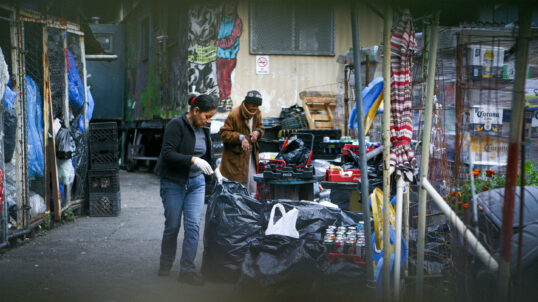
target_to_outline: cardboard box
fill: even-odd
[[[503,122],[503,108],[492,106],[476,106],[471,108],[470,117],[470,124],[472,133],[477,134],[482,133],[490,135],[500,136],[502,132]]]
[[[481,45],[472,45],[468,47],[468,62],[471,74],[470,75],[472,79],[493,78],[503,78],[503,74],[504,56],[505,48],[501,47],[496,47]]]

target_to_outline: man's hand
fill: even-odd
[[[250,147],[250,144],[246,138],[242,140],[241,145],[243,150],[245,151],[249,151]]]
[[[250,134],[251,136],[251,140],[254,144],[256,142],[258,138],[260,133],[258,132],[260,131],[254,131]]]

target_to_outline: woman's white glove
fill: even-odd
[[[213,174],[213,171],[211,167],[208,162],[203,159],[196,157],[194,157],[193,165],[194,165],[200,169],[204,174],[209,175]]]
[[[217,183],[222,183],[223,177],[221,173],[219,168],[218,168],[213,172],[215,172],[215,176],[217,180]]]

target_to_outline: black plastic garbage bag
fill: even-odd
[[[236,182],[225,181],[217,185],[208,203],[206,214],[204,237],[204,251],[202,267],[202,272],[206,278],[223,281],[235,282],[239,276],[241,264],[248,250],[249,243],[262,235],[267,224],[263,215],[264,204],[249,196],[247,189],[242,185]]]
[[[306,147],[302,139],[296,138],[288,141],[287,145],[282,149],[275,159],[284,160],[288,165],[292,164],[297,165],[306,165],[308,161],[310,154],[310,149]]]
[[[366,287],[366,271],[365,267],[356,264],[349,259],[344,259],[340,258],[329,264],[327,268],[319,279],[314,282],[313,289],[314,298],[310,301],[337,301],[341,302],[348,301],[375,301],[374,296],[374,291]]]
[[[55,137],[56,149],[56,155],[58,159],[68,159],[72,158],[75,152],[76,148],[75,142],[69,130],[65,128],[60,128],[57,133]]]
[[[289,200],[273,200],[266,203],[265,214],[265,220],[268,221],[271,210],[274,204],[281,203],[287,211],[291,210],[293,208],[297,208],[299,212],[296,224],[296,228],[299,233],[299,239],[309,239],[322,241],[322,236],[329,225],[344,226],[356,225],[362,218],[362,213],[347,212],[340,209],[327,207],[313,202]]]
[[[72,196],[73,199],[78,199],[86,197],[86,183],[88,167],[89,166],[88,159],[88,153],[87,134],[76,127],[71,127],[71,134],[75,142],[76,149],[73,155],[73,165],[75,168],[75,180],[73,185]]]
[[[12,157],[15,149],[15,138],[17,126],[17,119],[15,109],[12,107],[4,107],[3,117],[4,129],[4,159],[6,163],[11,162]]]
[[[321,241],[313,240],[297,239],[285,236],[269,235],[252,242],[241,268],[241,276],[236,286],[236,290],[239,296],[253,300],[272,301],[309,301],[308,296],[312,289],[313,282],[327,269],[328,261],[326,250]]]

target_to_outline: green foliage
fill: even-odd
[[[525,162],[525,166],[524,168],[525,172],[524,179],[525,185],[530,186],[537,186],[538,184],[538,166],[536,163],[532,162]],[[521,185],[521,175],[518,175],[517,180],[517,185]]]
[[[50,230],[51,228],[51,218],[50,214],[46,214],[42,219],[40,224],[37,227],[37,232],[38,236],[43,236],[46,234],[47,230]]]
[[[69,208],[67,208],[67,209],[63,211],[61,217],[61,221],[62,223],[73,222],[75,221],[75,213]]]

